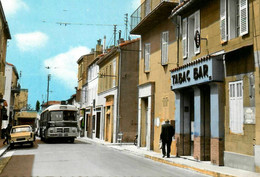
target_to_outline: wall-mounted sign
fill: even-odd
[[[201,47],[200,46],[201,37],[200,36],[200,32],[197,30],[196,30],[194,38],[196,47],[197,48]]]
[[[213,57],[215,58],[210,57],[212,58],[203,59],[199,61],[196,62],[194,61],[181,67],[180,69],[176,69],[171,72],[171,86],[172,90],[186,87],[213,81],[223,81],[224,75],[224,69],[223,64],[222,57]]]
[[[255,124],[255,107],[244,107],[244,124]]]

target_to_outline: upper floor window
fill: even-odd
[[[144,49],[144,66],[145,64],[144,68],[145,72],[149,72],[150,70],[150,43],[146,43]]]
[[[182,24],[182,43],[183,57],[184,59],[193,57],[195,55],[200,53],[200,47],[198,48],[196,47],[194,37],[197,30],[200,34],[200,12],[199,10],[197,11],[188,17],[183,19]]]
[[[161,38],[161,58],[162,56],[161,61],[162,65],[164,65],[168,64],[168,46],[169,36],[169,32],[167,31],[165,32],[163,32]]]
[[[112,67],[113,69],[113,73],[111,73],[115,76],[116,74],[116,59],[114,59],[112,63],[113,67]],[[112,77],[112,87],[115,87],[116,85],[116,78],[117,77]]]
[[[145,16],[147,16],[151,11],[151,0],[146,0],[145,3]]]
[[[221,40],[222,42],[226,42],[228,40],[235,38],[239,36],[244,36],[242,35],[248,34],[248,0],[220,0],[220,20]]]

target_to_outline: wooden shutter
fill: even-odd
[[[234,133],[243,133],[243,88],[242,81],[239,81],[235,82],[229,83],[229,110],[230,116],[229,114],[230,124],[230,131]]]
[[[198,12],[195,12],[195,19],[194,30],[194,34],[193,37],[194,35],[193,39],[194,39],[196,31],[198,31],[200,34],[200,11],[196,11]],[[198,48],[196,47],[195,40],[194,41],[194,50],[195,54],[199,54],[200,52],[200,47]]]
[[[247,34],[248,34],[248,0],[241,0],[239,1],[240,7],[240,15],[239,13],[240,17],[240,36]]]
[[[168,33],[169,35],[168,30],[167,32],[163,32],[162,34],[161,41],[161,52],[162,56],[161,61],[162,65],[166,65],[168,62],[168,40],[169,36]]]
[[[226,42],[227,40],[227,1],[225,0],[220,0],[220,26],[221,42]]]
[[[145,61],[144,60],[145,64],[145,72],[148,72],[150,69],[150,43],[146,43],[145,46],[145,55],[144,59]]]
[[[187,52],[188,48],[187,43],[187,32],[188,34],[187,25],[187,18],[184,18],[182,22],[182,31],[183,29],[182,34],[182,44],[183,58],[187,58]]]

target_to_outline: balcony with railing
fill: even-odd
[[[145,0],[133,13],[131,16],[131,34],[141,34],[145,32],[151,28],[152,27],[160,23],[162,19],[167,19],[170,15],[173,8],[177,6],[179,1],[180,0]]]

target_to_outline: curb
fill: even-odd
[[[221,173],[208,170],[204,169],[202,169],[186,165],[178,163],[171,162],[160,158],[148,155],[145,155],[145,158],[148,158],[155,161],[163,163],[174,166],[181,168],[183,168],[191,170],[204,174],[213,176],[222,177],[234,177],[236,176]]]
[[[0,157],[2,157],[4,153],[8,150],[9,146],[10,145],[7,145],[3,147],[0,149]]]

